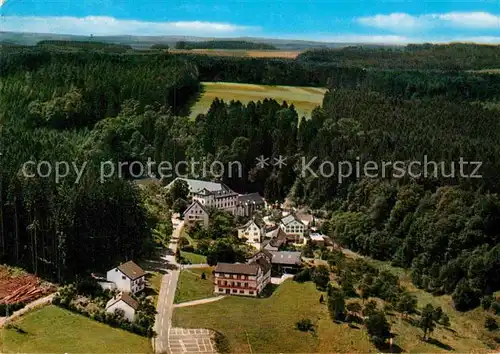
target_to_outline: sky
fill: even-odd
[[[347,42],[401,44],[410,43],[462,41],[484,43],[500,43],[500,0],[453,0],[287,0],[93,0],[0,0],[0,31],[31,32],[88,35],[143,35],[147,36],[164,35],[178,35],[212,37],[257,37],[312,40],[330,42]]]

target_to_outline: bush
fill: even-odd
[[[300,283],[304,282],[311,281],[311,272],[310,268],[306,268],[294,275],[293,280]]]
[[[497,321],[493,317],[489,316],[487,317],[486,317],[484,326],[490,331],[494,331],[494,330],[498,329],[498,325]]]
[[[481,300],[481,305],[484,310],[489,310],[491,306],[492,302],[492,297],[489,295],[485,295]]]
[[[313,323],[312,322],[310,319],[302,319],[296,323],[296,328],[301,331],[304,332],[313,331],[314,327]]]
[[[0,317],[6,317],[10,315],[12,315],[12,313],[21,309],[25,307],[25,303],[21,302],[16,303],[10,304],[0,303]]]
[[[216,351],[221,354],[228,354],[231,352],[229,342],[227,338],[221,333],[219,332],[215,332],[213,339],[215,346]]]
[[[496,301],[491,304],[491,309],[492,309],[494,314],[499,315],[500,315],[500,303],[497,301]]]
[[[193,252],[195,252],[195,248],[193,246],[189,245],[185,246],[180,249],[185,252],[195,253]]]

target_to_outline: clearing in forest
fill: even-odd
[[[251,101],[261,101],[266,98],[275,99],[280,103],[283,101],[294,105],[300,117],[304,116],[310,118],[312,110],[316,107],[321,105],[326,89],[313,87],[283,86],[277,86],[218,82],[217,82],[202,82],[203,90],[201,96],[191,109],[191,117],[194,118],[199,114],[206,113],[214,99],[218,98],[228,102],[232,100],[238,100],[245,104]]]

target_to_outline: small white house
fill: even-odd
[[[132,298],[129,294],[122,292],[108,302],[106,306],[106,312],[110,313],[114,313],[117,309],[123,310],[125,318],[132,322],[133,322],[135,315],[136,310],[138,309],[138,305],[137,301]]]
[[[280,227],[287,235],[295,237],[295,244],[306,244],[307,240],[304,236],[306,228],[304,224],[297,218],[292,214],[291,214],[281,219],[280,223]]]
[[[202,223],[204,227],[208,227],[209,219],[209,215],[207,211],[203,205],[202,206],[198,200],[194,200],[190,206],[184,211],[183,216],[187,224]]]
[[[116,289],[121,291],[130,293],[135,294],[141,291],[145,288],[145,282],[146,284],[145,275],[146,275],[145,271],[132,261],[130,261],[108,271],[106,277],[107,281],[116,284]]]
[[[251,220],[238,229],[238,239],[246,239],[246,243],[252,246],[258,250],[260,250],[262,241],[265,234],[265,230],[254,221],[256,220]]]

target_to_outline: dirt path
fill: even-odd
[[[191,301],[186,302],[173,305],[177,308],[180,307],[194,306],[207,303],[218,301],[226,297],[224,296],[216,296],[218,297],[214,297],[203,299]]]

